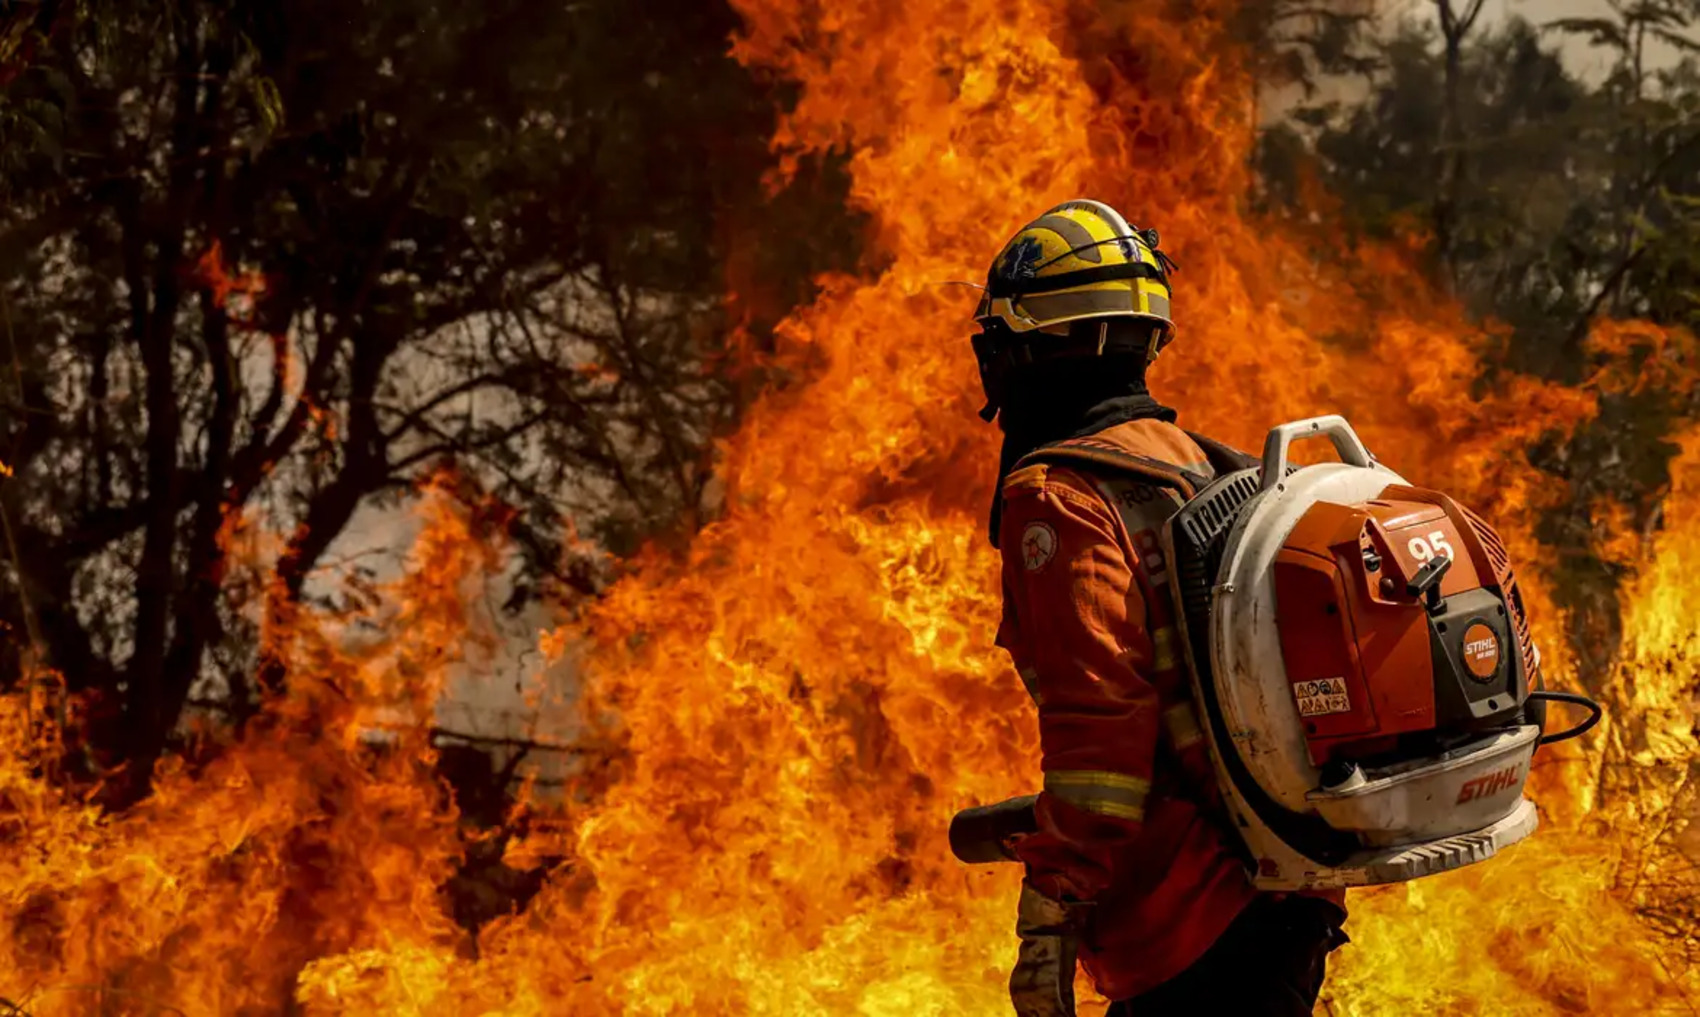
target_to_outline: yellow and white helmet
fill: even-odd
[[[1059,327],[1082,319],[1127,316],[1155,319],[1162,323],[1163,342],[1173,330],[1168,275],[1174,264],[1157,249],[1157,231],[1134,228],[1114,209],[1096,200],[1076,199],[1055,206],[1019,231],[1000,251],[989,271],[986,290],[975,316],[984,328],[1002,327],[1016,334],[1034,331],[1067,332]]]
[[[1159,248],[1157,230],[1131,227],[1119,213],[1103,203],[1079,198],[1054,207],[1018,232],[1000,251],[991,268],[975,318],[983,331],[972,340],[987,401],[979,415],[990,422],[998,414],[1011,378],[1029,366],[1055,357],[1131,355],[1153,360],[1173,337],[1168,276],[1176,266]]]

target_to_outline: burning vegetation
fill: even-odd
[[[244,194],[300,194],[264,175],[320,158],[290,120],[300,81],[283,76],[279,117],[186,147],[240,168],[191,167],[188,188],[242,180],[144,254],[116,329],[134,328],[140,356],[38,381],[9,405],[75,407],[76,428],[7,423],[7,667],[0,759],[0,996],[27,1013],[979,1014],[1003,1012],[1018,873],[960,867],[944,842],[953,812],[1037,787],[1037,732],[1024,692],[991,640],[997,616],[996,558],[984,535],[996,436],[979,422],[966,323],[985,261],[1029,213],[1071,196],[1103,197],[1160,230],[1176,260],[1178,339],[1152,370],[1152,387],[1193,429],[1248,447],[1279,421],[1340,411],[1386,463],[1490,517],[1516,558],[1549,683],[1587,689],[1608,705],[1600,732],[1541,752],[1533,778],[1543,829],[1493,862],[1411,884],[1352,892],[1351,945],[1336,954],[1323,1006],[1335,1015],[1689,1013],[1696,1007],[1694,717],[1700,650],[1700,433],[1673,409],[1669,484],[1647,505],[1604,496],[1552,466],[1639,399],[1678,405],[1694,391],[1692,335],[1668,317],[1600,321],[1576,341],[1586,371],[1533,371],[1423,262],[1421,233],[1354,231],[1313,173],[1292,178],[1303,215],[1261,202],[1258,83],[1270,70],[1245,43],[1280,12],[1235,4],[737,1],[731,52],[748,77],[792,101],[773,129],[766,192],[677,189],[667,202],[724,199],[710,267],[661,291],[643,266],[689,236],[641,253],[557,247],[605,166],[589,158],[570,181],[539,169],[420,213],[436,158],[475,159],[478,119],[444,99],[436,129],[463,131],[448,154],[407,149],[432,123],[364,124],[381,172],[347,209],[256,207]],[[514,557],[555,618],[538,644],[574,665],[583,761],[563,796],[526,784],[482,799],[446,773],[434,709],[451,676],[497,655]],[[405,502],[419,530],[399,574],[332,595],[304,588],[356,506],[385,496]],[[829,224],[783,244],[859,250],[807,256],[807,301],[766,279],[760,216],[801,194],[842,200]],[[1609,564],[1615,652],[1601,653],[1550,522],[1581,513],[1590,560]],[[90,575],[135,585],[130,632],[104,650],[58,593]],[[559,57],[515,43],[523,4],[483,23],[514,63],[512,102],[529,101]],[[200,59],[269,82],[282,66],[256,14],[253,52],[210,30],[192,37]],[[81,516],[27,488],[76,431],[75,482],[101,494]],[[135,510],[105,559],[67,573],[39,555]],[[596,534],[626,557],[613,578],[562,518],[598,500],[621,507]],[[251,249],[247,216],[280,216],[318,265]],[[767,151],[695,136],[687,151],[759,177]],[[490,234],[532,217],[543,249],[489,264]],[[569,110],[502,135],[514,147],[569,144]],[[80,265],[78,250],[134,234],[104,217],[41,264]],[[707,344],[697,315],[713,289],[742,325]],[[207,406],[158,431],[174,385],[207,386]],[[119,134],[158,113],[108,81]],[[179,717],[217,673],[228,709],[192,723]],[[27,345],[52,324],[35,297],[17,310]],[[453,270],[421,261],[424,239],[465,255]],[[71,216],[98,191],[69,189],[44,209]],[[430,39],[432,5],[396,5]],[[571,29],[544,19],[529,34],[563,43]],[[468,906],[469,884],[495,894],[494,907]],[[652,539],[684,515],[687,538]]]

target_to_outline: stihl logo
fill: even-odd
[[[1470,780],[1462,785],[1456,803],[1461,804],[1474,800],[1486,798],[1518,784],[1521,772],[1521,764],[1514,764],[1496,772]]]
[[[1489,626],[1479,621],[1474,621],[1464,633],[1463,654],[1464,662],[1468,671],[1475,680],[1484,683],[1491,682],[1499,671],[1500,647],[1497,636]]]

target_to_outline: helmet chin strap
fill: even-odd
[[[1165,326],[1153,330],[1147,346],[1147,363],[1155,362],[1158,358],[1161,351],[1167,344],[1172,335],[1172,327]]]

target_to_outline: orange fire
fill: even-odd
[[[550,646],[584,645],[586,717],[626,749],[593,800],[570,808],[571,833],[515,841],[513,859],[564,853],[570,860],[522,914],[484,929],[475,945],[447,919],[437,892],[459,849],[453,810],[430,778],[421,730],[447,669],[488,629],[475,592],[501,550],[441,489],[428,489],[413,564],[365,618],[381,635],[354,641],[352,619],[274,612],[268,644],[290,664],[293,700],[204,770],[169,769],[153,801],[110,821],[45,789],[21,754],[0,764],[0,879],[14,936],[0,945],[0,993],[40,1013],[275,1013],[291,997],[309,1014],[1003,1014],[1017,872],[962,867],[949,858],[943,831],[953,811],[1037,786],[1037,730],[1020,684],[990,642],[997,614],[996,559],[983,534],[997,435],[978,423],[966,318],[986,259],[1030,215],[1070,196],[1100,196],[1161,231],[1177,259],[1180,338],[1154,370],[1152,387],[1195,428],[1247,446],[1281,420],[1343,411],[1391,467],[1456,495],[1491,518],[1518,557],[1551,681],[1575,682],[1531,527],[1554,494],[1521,453],[1537,437],[1587,418],[1593,395],[1514,378],[1479,387],[1485,337],[1394,248],[1325,249],[1241,211],[1256,113],[1253,84],[1230,44],[1229,4],[1199,4],[1184,23],[1158,20],[1159,5],[923,0],[829,4],[816,0],[743,0],[739,59],[800,81],[802,98],[774,141],[789,156],[848,146],[855,204],[870,215],[888,267],[877,279],[827,279],[820,299],[785,322],[783,352],[810,380],[755,407],[723,452],[728,509],[679,560],[653,554],[575,629],[548,635]],[[1673,874],[1671,813],[1691,759],[1700,555],[1700,435],[1687,440],[1661,534],[1626,594],[1625,646],[1605,733],[1543,752],[1536,780],[1545,827],[1502,858],[1445,877],[1353,894],[1352,944],[1339,953],[1325,998],[1332,1014],[1686,1013],[1687,969],[1643,916]],[[404,730],[383,752],[361,739],[378,719]],[[22,707],[6,702],[0,717],[12,745],[24,737]],[[1662,341],[1662,332],[1618,333],[1605,348]]]

